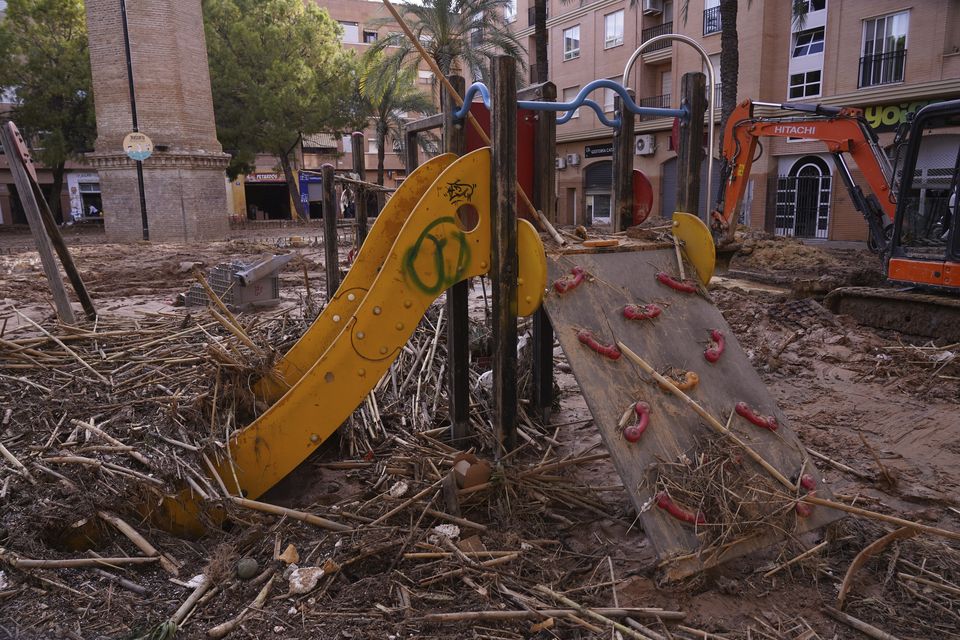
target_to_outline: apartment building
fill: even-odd
[[[332,164],[338,172],[352,171],[354,154],[363,154],[367,181],[375,181],[377,169],[377,142],[374,128],[370,126],[364,132],[364,144],[362,149],[354,149],[350,136],[336,137],[327,133],[305,134],[297,151],[296,166],[307,171],[298,171],[301,199],[309,208],[311,217],[319,217],[321,213],[322,190],[319,176],[313,175],[326,163]],[[238,217],[257,217],[263,219],[279,219],[291,217],[292,207],[283,175],[274,156],[262,155],[257,158],[255,171],[234,181],[231,187],[230,201],[234,215]],[[343,45],[361,55],[377,40],[400,29],[394,22],[384,22],[391,16],[380,0],[315,0],[341,27]],[[384,163],[384,185],[395,188],[407,174],[402,161],[401,140],[387,140]],[[426,92],[432,91],[433,75],[425,65],[421,65],[416,82]]]
[[[740,54],[738,98],[769,102],[809,102],[862,108],[882,147],[889,149],[896,127],[913,111],[931,102],[960,97],[960,4],[954,0],[808,0],[808,12],[802,23],[794,19],[789,0],[739,3],[738,26]],[[549,0],[549,75],[562,98],[571,99],[586,83],[598,78],[620,79],[627,59],[640,44],[664,33],[679,33],[697,40],[709,55],[719,78],[720,30],[719,0],[637,0],[631,8],[629,0],[596,0],[579,3]],[[784,235],[843,240],[865,240],[868,232],[860,214],[856,212],[823,144],[814,141],[772,139],[763,141],[763,154],[754,164],[740,216],[746,223]],[[592,111],[582,108],[577,116],[558,128],[558,215],[561,223],[608,223],[610,212],[612,135]],[[703,70],[699,54],[687,45],[660,43],[644,51],[627,85],[635,89],[640,105],[678,108],[680,79],[685,72]],[[634,167],[649,176],[655,192],[654,210],[666,214],[673,210],[676,185],[676,152],[671,147],[672,119],[640,117],[636,125]],[[514,29],[533,53],[533,0],[516,0]],[[593,98],[612,114],[613,92],[605,91]],[[933,175],[945,160],[932,158],[920,164]],[[702,193],[700,210],[703,215],[717,195]],[[960,146],[960,136],[945,136],[942,145]],[[775,109],[759,109],[757,115],[774,115]]]

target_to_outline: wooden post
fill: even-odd
[[[366,238],[368,229],[367,191],[359,185],[356,189],[355,206],[356,244],[357,252],[361,248]],[[352,132],[352,148],[353,171],[358,174],[360,181],[366,181],[365,166],[365,155],[362,151],[364,140],[363,132]],[[362,150],[358,154],[357,149]]]
[[[406,176],[409,176],[419,165],[418,140],[418,135],[417,131],[407,131],[405,134],[405,164]]]
[[[447,290],[445,299],[447,322],[448,392],[448,411],[451,423],[451,439],[455,442],[468,438],[472,432],[470,423],[469,358],[468,281],[460,281]],[[456,101],[444,86],[441,93],[444,116],[442,130],[444,152],[464,155],[466,147],[466,138],[463,120],[454,120],[454,114],[458,108]],[[462,95],[465,89],[465,79],[459,76],[450,76],[449,79],[455,91]]]
[[[543,214],[546,219],[552,222],[556,222],[556,170],[555,166],[556,146],[556,113],[547,111],[537,112],[534,155],[534,184],[533,203]],[[549,421],[553,398],[553,346],[554,338],[553,327],[545,310],[542,306],[533,316],[532,335],[532,402],[534,409],[545,425]],[[535,93],[531,96],[524,95],[523,99],[532,99],[553,102],[557,96],[556,84],[546,82],[533,89]]]
[[[496,56],[492,71],[491,140],[492,144],[491,189],[492,225],[491,278],[492,282],[493,400],[493,423],[496,437],[501,446],[497,453],[502,455],[513,450],[516,444],[517,388],[517,310],[516,304],[517,284],[517,166],[516,162],[517,128],[516,61],[509,56]]]
[[[700,173],[703,155],[704,114],[707,106],[704,74],[699,72],[683,74],[681,82],[681,105],[686,105],[690,111],[690,120],[680,123],[679,138],[676,210],[699,215]]]
[[[54,256],[50,239],[47,234],[27,171],[16,152],[15,129],[10,122],[0,128],[0,140],[6,153],[19,197],[27,218],[40,257],[42,268],[50,286],[58,316],[61,322],[71,324],[75,323],[75,317]]]
[[[614,134],[613,147],[613,169],[612,220],[614,232],[621,231],[632,225],[632,220],[634,204],[633,189],[633,166],[635,142],[634,128],[635,114],[631,111],[624,108],[620,96],[615,96],[615,111],[620,118],[621,126]],[[632,90],[627,90],[632,99],[635,95]]]
[[[322,205],[324,228],[325,267],[326,279],[327,303],[333,298],[340,282],[339,261],[337,235],[337,220],[338,206],[334,186],[334,167],[328,163],[324,163],[321,168],[322,180]],[[354,147],[352,152],[356,153],[357,149]]]

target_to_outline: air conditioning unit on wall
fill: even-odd
[[[566,155],[566,163],[570,166],[576,166],[580,164],[580,155],[577,153],[571,153]]]
[[[660,15],[663,11],[663,0],[643,0],[643,15]]]
[[[565,169],[567,165],[565,158],[561,156],[557,156],[555,160],[556,168],[560,170]]]
[[[636,136],[635,145],[635,154],[642,156],[655,154],[655,139],[653,135],[649,134]]]

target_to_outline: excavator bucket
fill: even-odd
[[[490,149],[483,148],[461,157],[442,170],[410,212],[390,248],[366,282],[357,279],[350,288],[342,288],[339,294],[347,293],[348,302],[356,302],[351,313],[325,314],[307,331],[334,334],[324,350],[269,409],[230,440],[228,454],[214,464],[215,472],[231,494],[254,500],[288,474],[338,429],[389,369],[432,302],[454,283],[489,272],[491,255]],[[521,222],[518,228],[518,313],[532,313],[540,304],[546,284],[546,257],[538,235],[528,223]],[[186,490],[164,502],[154,520],[168,528],[189,533],[199,531],[199,506],[192,492]],[[324,341],[310,339],[309,351]]]
[[[713,277],[716,261],[716,250],[713,238],[709,229],[697,216],[683,212],[673,212],[673,235],[683,242],[683,249],[688,261],[693,265],[699,280],[705,287]]]

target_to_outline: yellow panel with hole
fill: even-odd
[[[408,176],[389,200],[374,222],[367,238],[332,300],[294,346],[277,362],[271,375],[260,380],[253,387],[257,398],[269,404],[277,400],[302,377],[331,344],[367,293],[407,218],[423,195],[436,179],[457,157],[453,154],[442,154],[427,161]]]
[[[694,267],[701,283],[706,286],[709,282],[714,272],[716,260],[716,250],[713,238],[709,229],[697,216],[683,212],[673,212],[673,234],[683,242],[683,249],[687,258]]]

